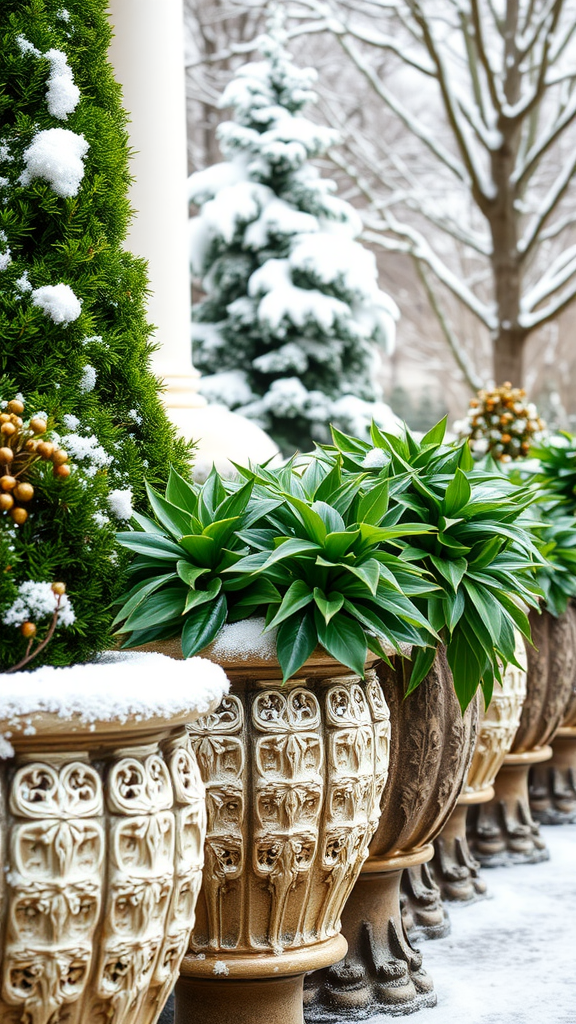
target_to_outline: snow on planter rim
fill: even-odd
[[[214,641],[209,646],[206,650],[210,658],[219,659],[229,664],[235,661],[246,661],[254,659],[259,659],[265,661],[275,661],[277,657],[276,645],[277,629],[273,629],[268,632],[264,632],[266,624],[264,618],[255,617],[224,625]],[[398,652],[390,645],[384,642],[383,646],[387,656],[393,656]],[[400,644],[401,653],[405,656],[409,656],[412,649],[410,645]]]
[[[22,717],[27,720],[23,735],[32,735],[36,732],[32,717],[45,714],[54,715],[65,721],[74,719],[89,727],[101,722],[145,721],[151,719],[204,715],[215,708],[229,688],[229,682],[224,671],[219,665],[200,657],[179,661],[158,653],[130,652],[107,652],[91,663],[62,668],[47,666],[28,672],[0,674],[0,722],[4,736],[0,735],[0,757],[13,756],[10,742],[10,727],[17,727],[21,735]]]

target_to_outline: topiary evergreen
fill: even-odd
[[[360,218],[351,205],[335,197],[335,183],[322,178],[310,160],[323,154],[336,140],[336,133],[303,117],[303,108],[315,98],[311,88],[316,72],[297,68],[285,48],[283,30],[276,24],[260,43],[265,60],[243,66],[224,92],[220,106],[233,108],[235,119],[219,126],[219,141],[226,161],[191,176],[190,196],[201,212],[192,222],[192,269],[202,280],[205,297],[194,309],[194,362],[206,374],[201,385],[206,396],[259,422],[287,453],[329,439],[329,422],[365,437],[372,418],[390,428],[396,421],[382,400],[375,343],[390,343],[397,311],[394,302],[378,288],[375,257],[355,240],[361,229]]]
[[[21,474],[34,488],[26,522],[18,526],[8,498],[0,515],[0,670],[10,668],[24,656],[29,642],[19,629],[23,616],[38,624],[38,640],[52,621],[46,586],[30,590],[31,583],[64,582],[75,619],[69,611],[34,665],[46,661],[60,665],[87,659],[110,643],[111,603],[120,586],[124,556],[116,546],[115,531],[144,496],[144,476],[159,485],[166,480],[170,461],[186,473],[189,453],[168,422],[158,395],[158,383],[149,366],[151,343],[144,303],[147,285],[145,263],[124,251],[123,245],[130,216],[127,121],[106,55],[111,33],[103,0],[56,0],[3,0],[0,13],[0,411],[4,418],[4,443],[11,444],[10,416],[28,445],[35,445],[27,425],[31,416],[47,419],[44,440],[69,454],[70,475],[59,475],[45,458],[28,467],[23,452],[18,456]],[[10,476],[5,462],[0,475]]]

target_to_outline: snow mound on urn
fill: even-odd
[[[245,661],[254,657],[266,660],[274,660],[276,656],[276,628],[264,634],[265,624],[265,618],[258,617],[227,624],[221,630],[211,648],[211,654],[216,658],[220,657],[227,660],[235,659]]]
[[[0,756],[10,756],[10,723],[16,725],[19,718],[44,713],[54,714],[65,721],[78,717],[82,723],[89,725],[98,722],[124,722],[131,718],[142,720],[158,717],[170,717],[187,713],[203,715],[215,708],[229,688],[229,682],[222,668],[207,659],[196,657],[183,661],[155,653],[133,652],[107,652],[93,662],[64,668],[45,666],[32,671],[0,675],[0,715],[4,736],[0,738]],[[27,732],[32,735],[35,730],[31,719]]]

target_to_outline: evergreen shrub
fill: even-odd
[[[24,583],[64,581],[76,620],[66,628],[58,629],[38,660],[59,665],[88,659],[110,643],[111,603],[120,584],[125,557],[116,546],[115,531],[144,497],[144,475],[155,484],[166,482],[170,461],[186,474],[188,452],[167,421],[148,360],[152,349],[145,307],[147,283],[145,262],[125,252],[124,242],[130,218],[127,120],[106,54],[111,33],[103,0],[59,0],[2,0],[0,11],[0,394],[1,412],[15,397],[24,399],[23,427],[34,414],[44,414],[53,441],[69,454],[70,476],[62,480],[42,461],[31,468],[27,477],[36,489],[25,524],[16,526],[8,511],[0,512],[0,670],[14,665],[25,653],[27,642],[14,622],[13,607]],[[37,610],[39,637],[49,623]]]

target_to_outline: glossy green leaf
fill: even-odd
[[[313,595],[311,589],[306,583],[300,580],[295,580],[290,586],[286,592],[279,608],[267,627],[267,630],[279,625],[289,617],[313,601]]]
[[[194,608],[214,599],[220,592],[222,588],[222,580],[218,578],[209,581],[205,589],[191,589],[187,594],[185,606],[183,614],[187,614]]]
[[[220,594],[215,600],[204,604],[189,614],[183,621],[182,636],[181,641],[183,654],[185,659],[189,658],[201,651],[214,640],[226,621],[227,602],[224,595]]]
[[[295,675],[317,647],[317,634],[312,613],[308,609],[290,617],[281,624],[278,630],[276,643],[278,660],[283,674],[283,681],[287,681]]]
[[[348,667],[362,678],[364,677],[367,649],[366,637],[360,624],[342,613],[337,614],[327,625],[322,614],[316,608],[314,618],[319,642],[329,654],[342,664]]]
[[[453,478],[450,482],[446,490],[443,505],[445,515],[451,517],[462,510],[466,505],[470,499],[471,493],[471,487],[468,479],[461,469],[457,469]]]
[[[140,554],[149,556],[160,561],[173,561],[181,558],[181,548],[174,542],[154,534],[149,534],[138,531],[116,533],[116,540],[120,545]]]
[[[191,516],[166,500],[162,496],[146,483],[146,490],[149,502],[160,524],[177,540],[182,536],[190,533],[191,525]]]
[[[182,549],[189,554],[200,567],[212,567],[214,560],[218,553],[218,548],[216,543],[211,537],[200,535],[189,535],[181,538],[180,543]],[[182,551],[179,551],[180,556]]]
[[[315,605],[323,616],[327,625],[336,613],[340,611],[344,603],[344,595],[332,592],[327,597],[320,588],[316,587],[313,593]]]

